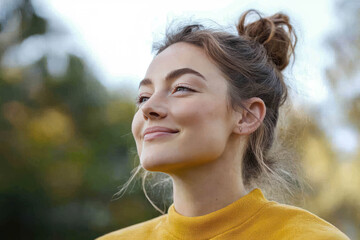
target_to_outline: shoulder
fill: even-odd
[[[331,240],[350,240],[347,236],[332,224],[305,209],[298,207],[279,203],[272,201],[263,211],[262,214],[265,218],[272,222],[271,224],[273,228],[278,230],[274,233],[278,235],[279,239],[284,239],[280,237],[284,237],[286,236],[292,239],[313,239],[320,240],[324,239]]]
[[[121,239],[133,239],[144,239],[145,236],[150,236],[161,224],[164,219],[165,219],[166,215],[162,215],[157,217],[140,223],[123,228],[109,233],[102,236],[98,238],[95,239],[98,240],[106,240]]]

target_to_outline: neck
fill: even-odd
[[[225,150],[223,155],[219,158],[211,162],[189,169],[184,170],[180,173],[170,174],[173,180],[173,197],[175,210],[181,215],[190,217],[201,216],[218,210],[227,206],[247,194],[242,181],[241,168],[241,156],[237,156],[232,152]]]

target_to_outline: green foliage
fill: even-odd
[[[155,213],[139,189],[129,197],[111,202],[112,195],[116,193],[118,186],[125,182],[131,171],[134,143],[130,131],[134,105],[130,100],[120,95],[111,95],[91,73],[82,59],[73,55],[68,56],[68,67],[62,76],[52,76],[47,69],[48,60],[46,55],[38,61],[26,66],[9,67],[3,64],[0,70],[0,156],[1,160],[0,179],[0,221],[3,239],[92,239],[105,233],[154,217]],[[0,59],[10,47],[20,44],[29,37],[47,33],[47,20],[35,14],[30,1],[23,1],[14,9],[9,8],[1,22],[0,41],[7,33],[3,32],[10,19],[17,18],[20,23],[14,31],[20,33],[13,35],[11,41],[3,41]]]

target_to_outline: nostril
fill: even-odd
[[[145,107],[145,104],[142,109],[143,113],[145,119],[152,118],[156,119],[158,118],[162,118],[166,117],[167,113],[166,109],[161,107],[155,107],[157,108],[151,107],[149,105]]]
[[[150,115],[157,117],[159,116],[159,114],[155,112],[150,112]]]

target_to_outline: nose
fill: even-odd
[[[154,120],[156,119],[160,119],[166,117],[167,113],[167,112],[164,100],[160,99],[158,95],[157,97],[154,93],[145,103],[144,102],[141,108],[143,113],[143,116],[145,120],[150,119]]]

